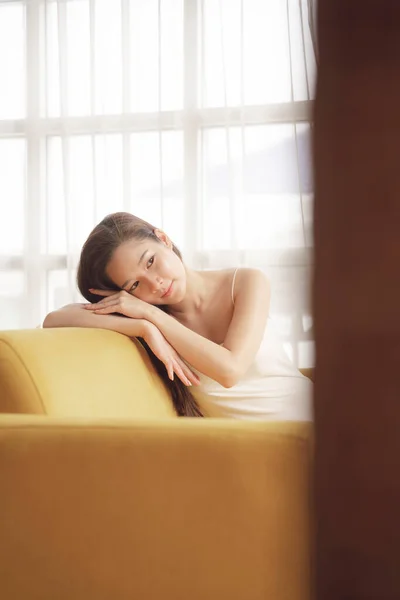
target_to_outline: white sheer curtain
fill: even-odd
[[[93,226],[108,212],[128,210],[164,229],[181,249],[188,265],[201,268],[247,265],[263,268],[272,280],[272,313],[276,318],[294,359],[301,367],[312,364],[312,324],[309,293],[312,259],[312,180],[310,146],[310,125],[316,69],[311,0],[0,0],[0,75],[3,90],[0,99],[0,328],[35,327],[49,310],[78,298],[74,278],[80,247]]]
[[[308,0],[308,17],[309,21],[308,23],[309,27],[315,55],[317,64],[318,64],[318,51],[317,28],[317,7],[318,3],[317,0]]]

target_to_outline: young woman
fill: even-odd
[[[129,213],[115,213],[104,218],[90,234],[82,249],[77,276],[78,288],[89,303],[69,305],[49,314],[43,323],[44,327],[78,326],[111,329],[131,337],[138,337],[146,347],[158,372],[168,384],[177,413],[182,416],[203,416],[279,420],[311,420],[312,382],[301,374],[289,359],[269,317],[270,289],[269,281],[261,271],[249,268],[209,271],[195,271],[185,266],[179,251],[165,233]]]

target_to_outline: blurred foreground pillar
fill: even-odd
[[[317,366],[315,392],[316,432],[316,509],[317,529],[316,600],[367,599],[400,599],[400,0],[319,0],[318,29],[320,66],[315,114],[314,156],[316,177],[314,310],[316,329]]]

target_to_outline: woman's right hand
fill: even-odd
[[[143,338],[152,351],[165,366],[169,377],[172,381],[174,378],[174,372],[178,377],[187,386],[200,384],[200,379],[188,366],[172,346],[166,339],[156,326],[149,322],[146,322]]]

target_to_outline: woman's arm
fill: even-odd
[[[98,328],[111,330],[132,337],[145,337],[147,327],[148,323],[143,319],[130,319],[112,315],[98,315],[90,313],[84,309],[85,304],[70,304],[48,314],[43,323],[43,328],[62,327],[77,327]]]
[[[190,330],[175,319],[154,306],[149,305],[148,309],[147,318],[158,328],[179,354],[197,370],[215,380],[225,387],[232,387],[248,369],[260,346],[264,332],[270,304],[270,287],[268,279],[261,271],[254,269],[246,269],[238,272],[236,279],[235,307],[233,317],[226,336],[223,347]]]

